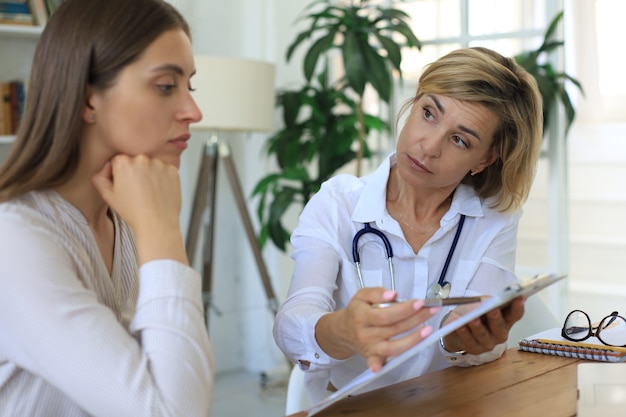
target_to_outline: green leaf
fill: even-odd
[[[304,62],[304,74],[307,81],[310,82],[313,75],[319,58],[321,54],[326,53],[332,46],[335,35],[335,31],[331,31],[328,35],[324,36],[316,41],[311,47],[308,51],[305,57]]]
[[[541,46],[536,52],[539,53],[548,53],[555,49],[556,49],[563,46],[565,42],[561,41],[547,41],[549,42],[544,42]]]
[[[396,43],[391,39],[377,32],[376,31],[375,35],[378,40],[386,51],[387,53],[387,57],[394,67],[399,71],[402,69],[400,67],[402,58],[401,54],[401,50],[397,43]]]
[[[395,32],[401,35],[405,38],[407,42],[407,46],[411,47],[415,47],[420,51],[422,47],[422,44],[413,32],[410,27],[407,23],[403,21],[398,22],[389,26],[385,28],[390,31]]]
[[[307,30],[309,31],[304,31],[298,34],[296,38],[290,45],[287,50],[286,55],[286,62],[289,62],[295,49],[306,39],[310,37],[312,30]]]
[[[329,0],[313,0],[306,8],[301,19],[307,21],[308,27],[297,35],[287,49],[287,61],[292,60],[296,49],[307,45],[303,55],[302,69],[306,84],[299,90],[283,92],[277,95],[277,107],[282,110],[284,126],[266,139],[266,154],[276,159],[278,170],[261,178],[254,188],[252,196],[258,196],[257,215],[261,225],[258,239],[262,243],[272,241],[280,250],[286,250],[290,233],[283,223],[286,212],[295,206],[303,206],[319,189],[322,183],[356,157],[356,145],[359,140],[359,124],[356,117],[357,102],[361,102],[368,83],[378,92],[382,100],[390,100],[392,84],[392,70],[400,70],[402,46],[422,48],[406,21],[410,18],[404,11],[379,7],[380,3],[367,0],[353,0],[339,6]],[[369,131],[387,132],[392,131],[384,119],[366,113],[363,120],[366,136]],[[338,49],[343,60],[344,73],[338,77],[328,70],[334,47]],[[366,142],[362,151],[366,158],[372,155]],[[397,35],[404,42],[395,42]]]
[[[576,114],[575,110],[568,94],[566,90],[562,86],[559,89],[559,96],[564,108],[566,119],[565,134],[567,134],[572,124]]]
[[[389,124],[379,117],[368,114],[364,114],[364,122],[368,130],[373,129],[380,132],[386,131],[391,133],[391,128]]]
[[[276,194],[274,200],[271,204],[269,209],[268,226],[268,231],[272,240],[281,250],[285,250],[285,230],[281,223],[281,219],[285,212],[294,201],[294,197],[296,190],[292,188],[284,188]]]
[[[268,229],[267,225],[263,225],[260,230],[257,239],[261,248],[264,248],[265,244],[266,244],[268,236]]]
[[[544,36],[544,42],[552,38],[560,20],[563,18],[563,11],[560,11],[553,19],[548,28]],[[539,48],[542,49],[543,45]]]
[[[297,167],[286,171],[285,172],[283,177],[290,180],[293,180],[305,182],[309,181],[309,176],[307,170],[302,167]]]
[[[269,236],[278,249],[283,250],[281,251],[286,251],[286,243],[287,239],[285,238],[286,232],[283,227],[280,221],[277,223],[273,223],[275,222],[268,223],[267,228]]]
[[[267,189],[269,185],[270,184],[277,181],[281,176],[281,174],[278,174],[274,173],[264,177],[260,180],[259,181],[254,188],[251,194],[253,196],[266,192]]]
[[[564,78],[573,83],[574,83],[584,97],[584,90],[580,82],[569,75],[565,73],[559,73],[556,75],[560,78]]]
[[[411,16],[404,11],[399,9],[389,8],[384,9],[379,9],[381,13],[379,17],[375,19],[372,23],[376,24],[381,21],[391,21],[395,19],[402,21],[411,20]]]
[[[282,93],[281,97],[281,101],[283,109],[283,120],[284,124],[288,127],[292,127],[296,125],[298,116],[300,110],[301,104],[301,99],[302,91],[290,91]]]
[[[392,79],[390,70],[386,63],[385,58],[381,56],[371,47],[368,46],[363,49],[366,65],[368,69],[368,80],[377,92],[381,99],[388,103],[391,99]]]
[[[366,83],[365,74],[363,70],[366,64],[360,49],[360,42],[355,33],[350,32],[345,34],[344,42],[342,50],[345,71],[349,86],[360,96],[363,95]]]

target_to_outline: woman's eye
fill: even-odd
[[[432,113],[427,107],[423,108],[423,115],[426,120],[431,120],[431,122],[434,118],[434,116]]]
[[[174,84],[159,84],[157,87],[162,93],[167,94],[171,93],[171,91],[177,86]]]
[[[453,136],[453,140],[456,145],[466,148],[469,148],[469,144],[465,141],[459,136]]]

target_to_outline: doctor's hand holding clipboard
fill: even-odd
[[[321,334],[338,333],[329,338],[333,341],[326,346],[339,346],[334,352],[336,358],[349,357],[356,352],[366,358],[371,372],[378,372],[390,357],[394,357],[414,346],[432,333],[433,327],[422,323],[439,311],[441,306],[459,305],[447,314],[442,325],[450,323],[476,308],[486,297],[463,297],[405,300],[396,300],[397,293],[383,288],[364,288],[355,295],[346,309],[338,311],[336,315],[329,314],[319,319],[318,326],[328,326],[329,332],[320,331]],[[506,341],[510,328],[524,315],[524,297],[518,297],[509,304],[501,308],[497,308],[474,320],[442,339],[443,347],[451,352],[450,346],[456,346],[455,354],[479,354],[490,351],[497,345]],[[318,340],[321,346],[325,346],[325,341]],[[336,342],[345,339],[343,343]]]
[[[483,316],[475,319],[448,335],[441,338],[441,344],[442,348],[450,352],[458,355],[471,354],[476,355],[493,350],[498,345],[506,342],[510,330],[515,323],[521,319],[524,313],[524,297],[518,297],[509,304],[501,308],[496,308],[490,311]],[[471,306],[459,306],[447,315],[442,324],[445,325],[459,319],[472,310]]]

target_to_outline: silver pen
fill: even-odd
[[[459,297],[437,298],[432,298],[424,299],[424,307],[434,307],[451,305],[455,305],[475,303],[481,302],[486,297],[482,296],[473,296],[471,297]],[[408,300],[398,300],[389,302],[373,304],[373,307],[378,308],[383,308],[388,307],[400,302],[406,301]]]

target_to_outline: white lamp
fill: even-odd
[[[192,127],[223,131],[271,131],[274,126],[274,100],[275,94],[274,81],[274,65],[265,62],[236,58],[201,56],[195,56],[196,74],[192,80],[192,84],[195,89],[194,98],[203,113],[203,119]]]
[[[195,129],[211,130],[212,137],[205,143],[198,176],[187,237],[186,248],[190,261],[193,265],[199,231],[204,221],[205,241],[202,272],[203,284],[203,299],[206,313],[211,305],[213,243],[217,170],[219,160],[223,161],[249,241],[251,245],[271,310],[275,315],[278,305],[245,202],[241,186],[234,165],[229,144],[218,135],[220,131],[270,131],[274,126],[274,65],[264,62],[236,58],[195,56],[196,73],[191,82],[195,89],[194,98],[203,114],[202,120],[191,127]]]

